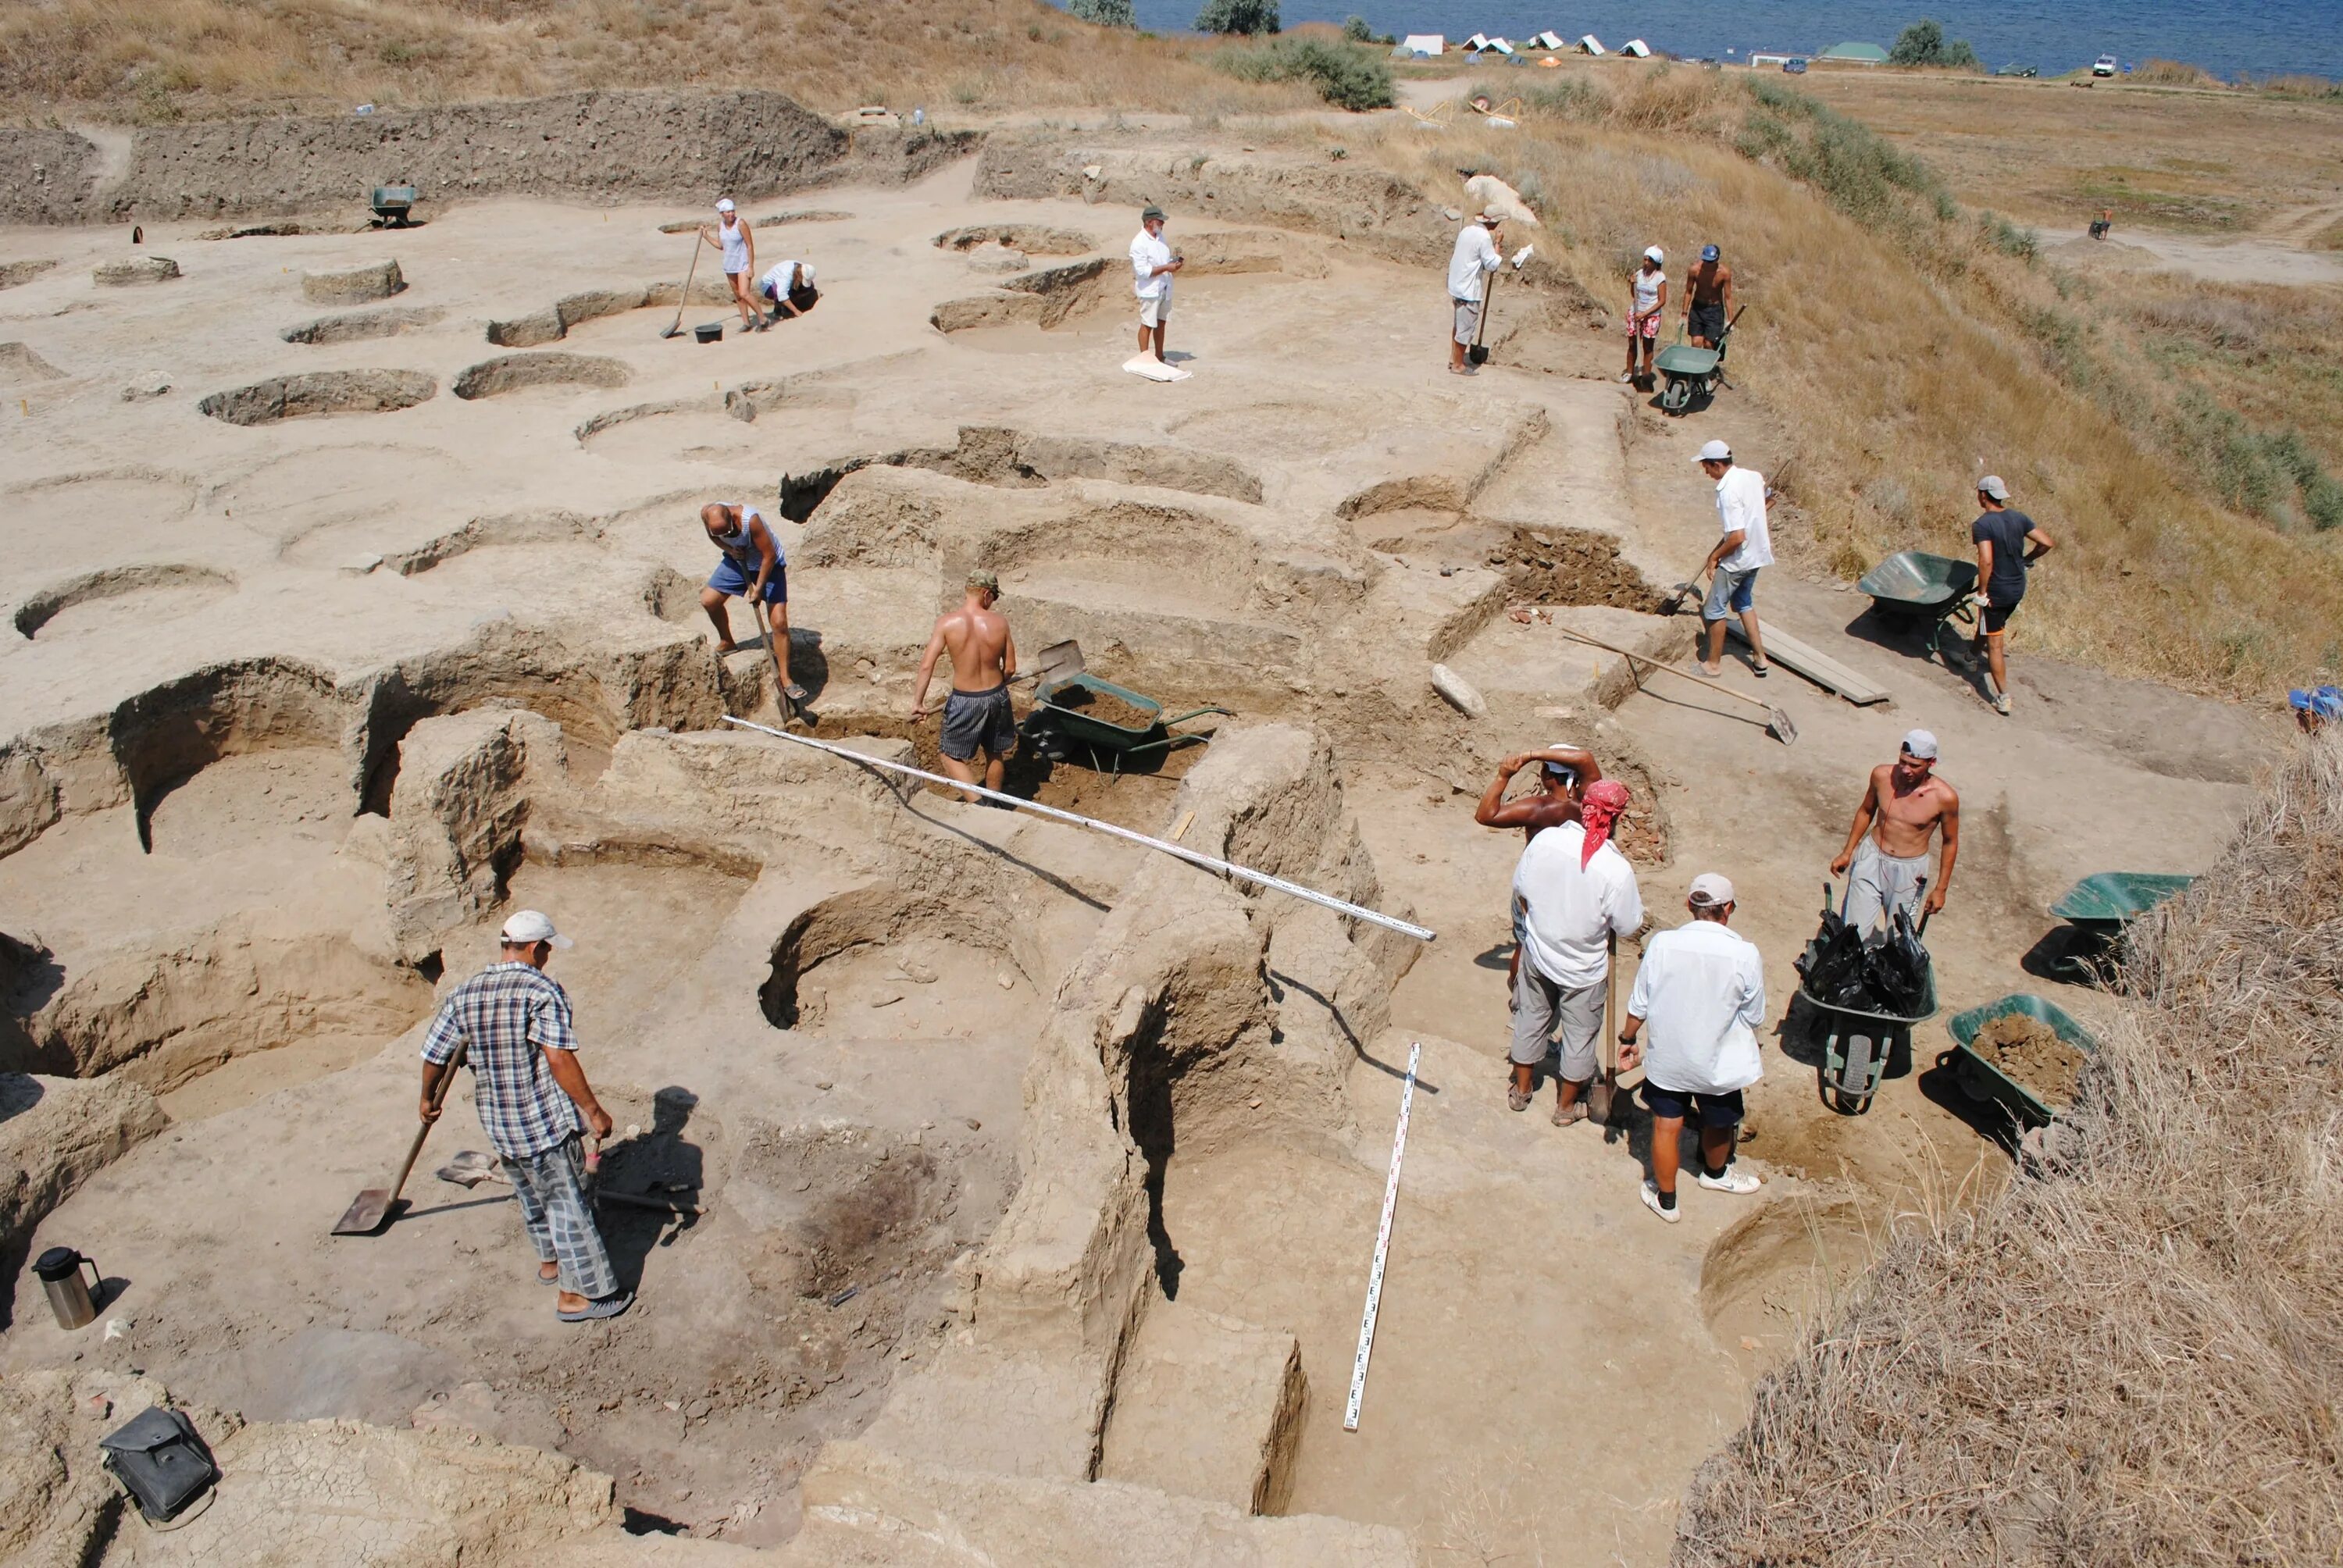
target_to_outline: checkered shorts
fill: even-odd
[[[518,1200],[524,1226],[540,1261],[559,1263],[559,1287],[595,1301],[612,1295],[618,1289],[612,1265],[598,1231],[586,1193],[582,1142],[575,1134],[551,1149],[525,1160],[505,1159],[502,1164]]]

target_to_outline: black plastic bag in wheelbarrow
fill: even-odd
[[[1928,993],[1931,960],[1906,912],[1899,908],[1893,912],[1891,936],[1870,951],[1865,968],[1868,987],[1880,1004],[1880,1010],[1900,1015],[1920,1012]]]
[[[1821,921],[1816,935],[1798,966],[1805,988],[1812,996],[1833,1005],[1867,1007],[1865,955],[1862,935],[1851,929],[1832,904],[1830,886],[1825,883]]]

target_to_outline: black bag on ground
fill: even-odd
[[[1890,938],[1871,951],[1866,968],[1869,988],[1880,1002],[1880,1010],[1899,1015],[1914,1015],[1921,1010],[1928,982],[1931,960],[1919,941],[1907,914],[1899,908],[1892,916]]]
[[[136,1503],[149,1523],[165,1525],[179,1516],[218,1479],[219,1473],[208,1450],[191,1422],[182,1412],[152,1406],[100,1442],[104,1465]]]

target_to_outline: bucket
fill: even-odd
[[[721,339],[724,328],[721,321],[697,326],[693,329],[695,337],[698,342],[704,344],[715,343]]]
[[[41,1282],[59,1327],[71,1332],[87,1324],[96,1317],[97,1309],[94,1293],[103,1294],[102,1280],[96,1261],[70,1248],[59,1246],[47,1250],[34,1262],[34,1271]],[[85,1265],[90,1273],[85,1285],[82,1271]]]

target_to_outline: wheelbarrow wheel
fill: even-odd
[[[1694,388],[1690,380],[1670,376],[1662,390],[1659,401],[1663,411],[1670,414],[1680,415],[1689,407]]]
[[[1879,1043],[1869,1032],[1848,1032],[1841,1037],[1844,1054],[1837,1089],[1837,1109],[1846,1114],[1859,1114],[1867,1110],[1876,1086],[1875,1067]]]

